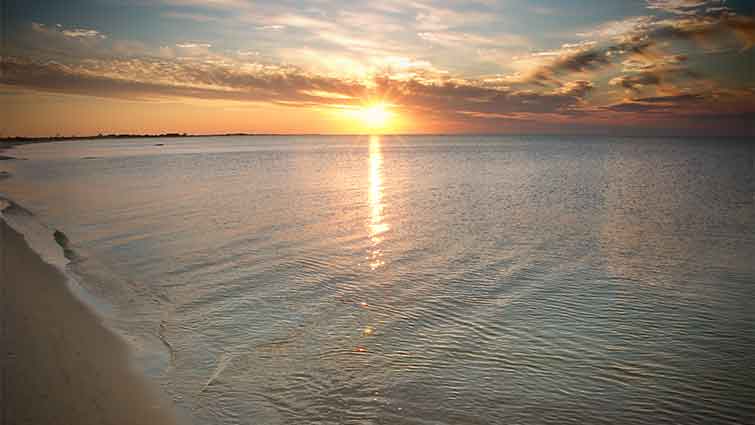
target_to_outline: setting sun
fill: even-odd
[[[378,129],[385,128],[388,124],[393,114],[385,103],[376,103],[368,106],[360,110],[358,114],[360,118],[367,127],[371,129]]]

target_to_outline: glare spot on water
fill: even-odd
[[[369,262],[369,266],[373,271],[385,265],[385,262],[380,258],[384,255],[378,246],[385,240],[383,234],[390,229],[389,224],[384,222],[383,211],[385,206],[383,202],[383,185],[382,178],[383,156],[381,150],[381,140],[379,136],[371,136],[369,142],[369,161],[370,165],[369,184],[369,204],[370,210],[369,235],[372,245],[370,249]]]

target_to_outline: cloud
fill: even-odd
[[[346,94],[330,92],[321,90],[301,90],[300,92],[305,95],[318,98],[329,99],[341,99],[339,100],[353,99],[354,97]]]
[[[84,40],[89,39],[107,39],[106,35],[94,29],[78,28],[66,28],[59,24],[52,27],[42,23],[32,21],[31,26],[32,31],[49,36],[59,35],[67,38]]]
[[[245,57],[258,56],[260,55],[260,52],[251,50],[245,50],[241,49],[243,50],[237,50],[236,54],[241,57]]]
[[[679,125],[686,120],[693,122],[696,116],[716,114],[743,131],[742,117],[751,117],[755,111],[751,101],[753,90],[693,92],[631,98],[601,107],[590,106],[586,100],[596,85],[589,80],[574,80],[549,90],[525,90],[507,87],[487,87],[483,81],[448,77],[442,80],[428,81],[414,78],[405,80],[393,78],[388,75],[375,77],[372,84],[346,79],[332,78],[308,73],[296,67],[268,65],[257,63],[233,64],[200,60],[169,60],[147,59],[90,60],[75,64],[64,64],[50,61],[42,62],[13,57],[7,59],[3,85],[9,88],[42,92],[148,101],[170,99],[175,101],[216,100],[239,102],[263,102],[287,106],[339,110],[359,107],[368,99],[384,99],[390,101],[400,113],[442,123],[457,123],[468,130],[476,128],[486,132],[503,122],[527,124],[532,130],[550,128],[557,130],[563,126],[586,129],[610,125],[626,126],[629,121],[623,115],[628,114],[650,126],[656,121]],[[707,118],[708,125],[715,126],[715,120]]]
[[[592,40],[571,44],[564,44],[559,50],[533,53],[530,57],[530,62],[536,64],[525,74],[531,82],[544,83],[556,81],[560,75],[596,71],[614,64],[618,61],[629,59],[647,59],[643,62],[663,60],[659,47],[668,41],[679,40],[690,41],[700,44],[710,44],[718,42],[725,42],[725,35],[734,35],[746,50],[755,45],[755,18],[725,14],[702,12],[702,14],[690,14],[684,13],[669,19],[659,19],[651,17],[631,18],[627,20],[612,22],[584,35],[602,36],[608,38],[601,41]],[[654,77],[647,76],[639,78],[630,78],[616,80],[616,85],[636,86],[642,80],[648,82]],[[693,5],[701,2],[670,1],[662,3],[668,7],[675,6],[691,9]],[[654,7],[662,6],[659,1]]]
[[[631,91],[637,92],[652,86],[659,86],[663,84],[670,84],[674,81],[682,79],[696,79],[700,78],[700,74],[687,69],[684,64],[687,60],[687,56],[683,55],[667,55],[669,56],[658,57],[648,60],[629,59],[622,62],[624,75],[613,78],[609,81],[610,85],[624,88]]]
[[[638,17],[633,17],[620,20],[610,21],[600,25],[593,29],[593,30],[577,33],[577,36],[583,38],[589,38],[608,39],[626,35],[636,31],[641,28],[645,27],[654,21],[655,18],[648,16],[640,16]]]
[[[679,94],[677,95],[663,96],[647,97],[634,100],[637,102],[653,104],[658,105],[671,106],[678,105],[681,103],[697,103],[705,98],[702,94]]]
[[[643,128],[645,133],[654,128],[674,129],[672,134],[716,134],[755,136],[755,128],[752,124],[755,113],[755,106],[752,102],[753,91],[749,90],[725,90],[716,89],[708,91],[690,92],[658,96],[631,98],[593,110],[590,114],[593,118],[612,121],[618,126],[630,124],[638,128]]]
[[[161,7],[164,16],[200,22],[223,20],[235,32],[244,30],[254,37],[254,45],[225,45],[222,37],[212,37],[214,45],[195,38],[171,39],[150,46],[142,42],[112,39],[95,29],[34,23],[27,27],[24,35],[12,39],[6,85],[33,91],[146,100],[169,98],[279,103],[287,106],[335,108],[356,107],[367,98],[385,98],[408,112],[462,122],[465,116],[478,122],[595,119],[611,120],[641,110],[655,117],[690,116],[709,110],[730,117],[736,102],[722,92],[722,87],[736,88],[749,83],[738,71],[725,74],[733,78],[724,82],[723,73],[709,66],[704,77],[691,69],[702,62],[700,56],[716,48],[738,63],[747,59],[735,49],[750,49],[755,41],[755,19],[750,16],[740,16],[717,1],[651,0],[646,4],[657,16],[641,16],[602,24],[552,49],[553,33],[531,38],[495,31],[505,28],[504,15],[492,13],[500,4],[465,4],[423,0],[382,2],[378,5],[358,2],[340,9],[325,1],[318,0],[317,7],[291,7],[288,1],[255,5],[241,0],[216,0],[207,4],[198,0],[162,0],[178,8]]]
[[[498,47],[520,47],[529,45],[528,40],[524,37],[512,34],[500,34],[493,36],[484,36],[472,33],[456,32],[421,32],[416,35],[426,41],[448,47],[457,47],[468,48],[485,47],[489,48]]]
[[[203,49],[210,48],[212,45],[208,43],[178,43],[177,42],[176,47],[184,49]]]
[[[679,115],[681,109],[685,110],[687,114],[690,114],[690,107],[694,106],[700,107],[708,103],[705,95],[698,93],[686,93],[673,95],[648,97],[626,100],[608,106],[604,109],[616,112],[641,113],[663,113],[669,115]]]
[[[558,90],[543,92],[531,90],[519,90],[508,88],[494,88],[486,87],[476,81],[448,79],[442,82],[428,83],[415,80],[401,81],[384,78],[377,81],[377,92],[388,93],[390,98],[409,108],[435,114],[445,115],[461,113],[478,113],[480,117],[486,114],[501,114],[524,113],[540,114],[551,113],[569,113],[581,104],[584,96],[592,86],[587,82],[576,82]]]
[[[341,12],[331,16],[317,14],[289,13],[278,14],[264,19],[264,27],[270,28],[275,27],[291,29],[285,33],[289,42],[284,45],[283,49],[292,50],[310,49],[327,50],[326,54],[333,55],[343,54],[344,50],[359,53],[362,57],[380,55],[400,53],[408,47],[390,41],[389,23],[367,24],[370,15],[357,15],[349,13]],[[392,31],[401,31],[400,27]],[[267,31],[272,34],[278,31]],[[300,46],[296,48],[290,46]]]
[[[610,63],[608,51],[600,49],[589,49],[565,54],[560,56],[555,60],[545,69],[555,72],[563,71],[578,72],[582,72],[593,69],[599,68]]]
[[[631,58],[622,62],[624,72],[641,72],[652,71],[662,69],[676,69],[680,68],[682,64],[688,60],[688,56],[684,55],[668,55],[651,58],[653,60],[640,60],[637,58]]]
[[[664,113],[670,116],[688,116],[718,114],[735,116],[742,112],[755,112],[755,105],[748,101],[752,93],[721,90],[713,90],[705,92],[696,92],[634,98],[626,99],[614,104],[607,106],[603,109],[621,112],[643,112]]]
[[[687,40],[702,44],[718,42],[722,42],[721,37],[733,35],[739,39],[745,49],[751,48],[755,39],[755,18],[748,16],[738,16],[728,13],[716,14],[692,15],[654,21],[639,25],[625,36],[634,38],[643,37],[652,40]]]
[[[316,100],[323,104],[329,104],[364,90],[362,86],[346,81],[311,75],[293,67],[282,67],[262,64],[230,65],[206,62],[145,59],[91,60],[72,65],[49,61],[41,62],[11,57],[6,60],[3,84],[38,91],[104,97],[110,97],[143,100],[167,98],[222,99],[236,101],[263,101],[267,102]]]
[[[178,56],[205,56],[209,54],[206,50],[196,49],[182,49],[173,44],[164,46],[156,45],[134,40],[112,38],[105,34],[95,30],[83,28],[69,28],[60,24],[50,25],[32,21],[28,26],[22,27],[7,41],[6,55],[11,56],[34,58],[41,60],[55,60],[65,62],[85,61],[92,59],[98,60],[119,57],[123,58],[132,57],[174,58]]]
[[[755,44],[755,18],[751,17],[730,17],[726,19],[727,26],[743,44],[743,50],[750,50]]]
[[[42,63],[18,58],[8,58],[4,84],[39,91],[105,97],[127,98],[144,100],[165,98],[222,99],[236,101],[258,101],[275,103],[329,106],[342,105],[359,105],[366,98],[387,98],[406,109],[432,111],[436,114],[455,114],[461,111],[484,113],[553,113],[566,112],[580,105],[585,94],[593,87],[588,81],[576,81],[551,92],[487,88],[474,81],[454,80],[432,83],[415,79],[401,80],[383,76],[377,77],[371,86],[353,81],[312,75],[294,67],[283,67],[259,64],[248,64],[244,66],[197,62],[134,59],[105,61],[90,61],[74,65],[51,62]]]
[[[647,8],[666,12],[679,15],[689,15],[709,13],[713,11],[718,11],[728,9],[724,6],[725,0],[647,0]]]
[[[333,23],[327,20],[319,19],[295,13],[287,13],[272,18],[275,24],[264,25],[268,27],[273,26],[278,26],[282,27],[286,26],[298,28],[313,29],[332,29],[336,27]]]
[[[535,55],[546,60],[529,72],[525,80],[539,84],[550,83],[558,83],[558,76],[576,73],[584,73],[601,69],[611,65],[618,58],[629,56],[643,56],[654,44],[645,38],[637,38],[608,44],[584,43],[573,45],[565,45],[558,51],[536,53]]]
[[[575,81],[569,82],[556,90],[557,93],[559,93],[577,98],[582,98],[586,96],[589,92],[595,88],[594,84],[590,81],[582,80]]]
[[[60,32],[65,36],[76,38],[99,38],[103,39],[107,37],[96,30],[77,28],[72,29],[65,29]]]
[[[456,28],[469,27],[478,27],[481,25],[493,23],[496,19],[494,15],[472,11],[462,11],[450,9],[419,3],[410,4],[417,9],[416,19],[416,28],[420,31],[442,31]]]
[[[610,80],[609,84],[613,86],[619,86],[631,90],[638,90],[646,86],[653,85],[657,85],[661,83],[661,77],[654,73],[643,73],[636,75],[631,75],[616,77]]]

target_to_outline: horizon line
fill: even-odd
[[[308,137],[369,137],[373,136],[392,137],[405,137],[438,136],[442,137],[461,136],[468,137],[472,136],[485,137],[506,136],[511,137],[532,136],[541,137],[545,136],[558,137],[606,137],[629,138],[674,138],[678,137],[693,138],[750,139],[755,139],[755,135],[721,135],[699,134],[622,134],[600,133],[507,133],[485,132],[433,133],[300,133],[255,133],[245,132],[211,133],[164,132],[166,133],[118,133],[79,135],[31,136],[12,136],[0,137],[0,142],[36,142],[107,139],[120,138],[128,139],[147,138],[185,138],[208,137]]]

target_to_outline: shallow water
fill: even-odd
[[[84,288],[100,300],[111,324],[133,342],[147,370],[198,424],[332,424],[755,423],[755,183],[755,143],[735,140],[520,137],[351,137],[246,137],[158,139],[104,140],[29,145],[14,149],[12,155],[30,159],[0,164],[13,177],[0,181],[0,190],[54,227],[64,231],[82,260],[72,266]]]

